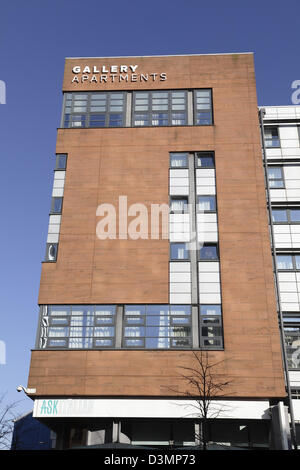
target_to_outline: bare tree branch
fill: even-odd
[[[189,413],[190,416],[196,417],[200,428],[199,433],[196,433],[196,437],[200,443],[202,449],[206,451],[208,442],[208,424],[210,420],[217,418],[229,407],[220,401],[220,398],[224,397],[225,391],[233,382],[229,380],[222,380],[224,373],[224,360],[213,362],[210,359],[208,351],[193,351],[191,354],[194,361],[194,365],[189,367],[179,367],[184,372],[178,375],[185,385],[185,390],[176,390],[176,394],[190,398],[194,402],[188,407],[196,410],[196,413]],[[222,373],[218,370],[222,365]]]
[[[5,394],[0,395],[0,450],[10,449],[11,444],[11,440],[14,426],[13,420],[17,418],[17,414],[15,413],[15,409],[19,401],[14,402],[6,404],[5,401]]]

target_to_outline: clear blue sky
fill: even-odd
[[[300,78],[299,56],[300,0],[273,1],[269,0],[213,0],[209,2],[200,0],[115,0],[111,2],[102,0],[12,0],[0,3],[0,79],[7,83],[7,105],[0,105],[1,204],[1,280],[0,340],[5,341],[7,350],[7,364],[0,366],[0,392],[7,392],[7,401],[19,400],[22,396],[15,391],[18,384],[26,385],[30,358],[30,349],[34,346],[38,314],[37,301],[42,259],[44,255],[52,186],[56,132],[60,120],[62,96],[61,89],[65,57],[217,53],[254,51],[255,57],[258,100],[259,105],[276,105],[291,104],[291,82]],[[19,406],[20,413],[31,409],[32,402],[22,394],[23,401]]]

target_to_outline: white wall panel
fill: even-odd
[[[219,268],[219,262],[204,262],[204,261],[198,263],[198,269],[199,273],[204,272],[206,273],[211,272],[218,273],[220,269]]]
[[[170,171],[169,175],[170,179],[177,178],[184,178],[188,179],[189,175],[188,173],[188,169],[170,169]]]
[[[60,231],[60,224],[50,224],[48,230],[49,235],[51,233],[53,233],[58,234]]]
[[[294,139],[298,141],[298,130],[297,126],[279,126],[279,131],[280,139],[282,140],[287,139],[292,140],[290,139]]]
[[[283,312],[287,312],[291,311],[296,312],[300,311],[300,306],[299,302],[295,303],[289,303],[281,302],[281,307]]]
[[[220,283],[199,283],[199,292],[202,293],[220,293],[221,290]]]
[[[170,293],[170,303],[173,304],[190,304],[191,302],[191,294],[180,294]]]
[[[285,180],[299,180],[300,178],[300,167],[298,166],[285,166],[283,167]]]
[[[281,299],[281,301],[284,303],[297,303],[299,301],[297,293],[288,293],[282,292],[280,293]]]
[[[292,239],[290,234],[274,234],[275,241],[275,245],[282,244],[282,243],[287,244],[292,244]]]
[[[50,215],[49,218],[49,224],[60,224],[61,222],[61,215]]]
[[[53,188],[64,188],[64,186],[65,180],[63,179],[56,179],[58,180],[54,180],[53,184]]]
[[[66,172],[64,171],[55,171],[54,174],[54,180],[64,180],[65,178]]]
[[[174,242],[190,242],[190,233],[186,232],[178,232],[174,233],[170,232],[169,235],[169,240],[171,243]]]
[[[196,185],[199,186],[215,186],[215,179],[213,178],[204,177],[200,178],[197,177],[196,180]]]
[[[188,196],[189,194],[189,187],[187,186],[182,186],[178,187],[170,187],[170,195],[173,196]]]
[[[297,140],[292,139],[288,140],[284,139],[281,139],[280,144],[282,149],[291,148],[298,148],[299,146],[299,141]]]
[[[203,304],[220,304],[221,302],[221,298],[220,294],[200,294],[200,303]]]
[[[282,151],[282,156],[285,157],[299,157],[300,155],[300,148],[283,148]]]
[[[180,282],[178,283],[170,283],[170,293],[187,293],[191,294],[191,283],[186,283]]]
[[[198,242],[201,243],[209,242],[214,243],[218,242],[218,233],[216,232],[212,232],[204,231],[202,232],[198,231]]]
[[[196,178],[213,178],[215,181],[215,170],[213,169],[196,169]]]
[[[276,158],[276,157],[280,158],[282,157],[282,153],[280,148],[266,148],[266,157],[269,158]]]
[[[196,189],[197,195],[215,195],[216,193],[216,191],[215,186],[199,186],[197,185]]]
[[[58,243],[59,239],[59,235],[58,233],[56,234],[48,233],[47,239],[47,243]]]
[[[191,272],[191,269],[190,262],[169,262],[170,272]]]
[[[187,178],[170,178],[170,187],[188,187],[189,185],[189,179]]]
[[[52,195],[52,197],[63,197],[64,192],[64,188],[53,188]]]
[[[205,282],[203,283],[210,282],[214,282],[212,283],[219,282],[220,282],[220,278],[219,273],[205,272],[199,272],[199,282]]]
[[[300,189],[287,189],[286,192],[287,196],[287,200],[290,201],[294,201],[300,199]]]
[[[280,282],[279,285],[280,292],[296,292],[298,291],[297,287],[297,283],[295,282]]]
[[[177,273],[179,272],[172,273],[171,271],[170,276],[170,282],[174,283],[179,282],[186,282],[190,283],[191,281],[191,273],[189,272],[183,272]]]

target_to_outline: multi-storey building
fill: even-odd
[[[269,214],[271,241],[274,260],[275,281],[278,305],[279,321],[279,326],[282,332],[284,361],[287,378],[287,389],[290,398],[292,419],[295,423],[296,435],[300,430],[300,300],[299,288],[300,274],[300,132],[300,106],[268,106],[260,109],[261,122],[264,132],[263,154],[267,181],[267,198]]]
[[[268,214],[254,71],[253,54],[237,54],[66,59],[63,89],[63,114],[57,137],[56,158],[46,253],[42,268],[39,300],[40,312],[36,345],[32,353],[28,387],[34,403],[34,415],[57,433],[58,448],[115,442],[131,445],[197,445],[198,414],[193,407],[198,396],[182,378],[183,367],[194,367],[193,352],[206,351],[210,363],[217,363],[214,381],[229,384],[213,399],[219,418],[208,421],[207,434],[209,442],[235,447],[289,448],[287,383],[280,341]],[[294,226],[281,222],[274,234],[290,238],[292,246],[280,246],[280,263],[290,263],[279,282],[289,289],[285,301],[289,336],[297,332],[297,255]],[[283,186],[283,151],[268,147],[266,156],[275,162],[269,173],[273,185],[275,213],[290,222],[298,211]],[[274,144],[276,124],[267,120],[268,126],[268,140]],[[297,172],[286,168],[292,182],[297,185]],[[295,129],[286,138],[296,142]],[[273,119],[268,110],[265,120]]]

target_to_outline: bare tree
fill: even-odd
[[[199,425],[199,431],[195,436],[204,451],[207,449],[208,439],[208,424],[210,420],[218,418],[226,409],[226,405],[216,400],[224,397],[226,389],[231,385],[232,381],[224,380],[220,369],[224,366],[224,360],[216,362],[210,360],[208,351],[202,351],[196,352],[192,352],[194,363],[191,367],[179,367],[185,372],[179,375],[186,384],[187,388],[179,392],[182,395],[191,398],[195,402],[191,406],[195,411]]]
[[[11,445],[11,441],[14,425],[13,421],[16,417],[16,414],[14,412],[16,407],[19,402],[18,401],[6,404],[5,401],[5,394],[0,395],[0,450],[5,450],[10,449]]]

